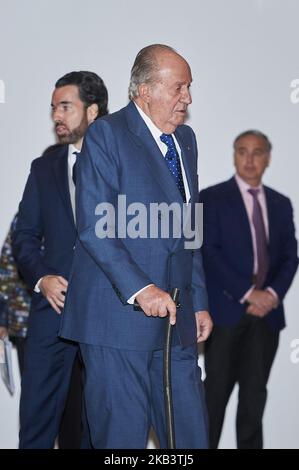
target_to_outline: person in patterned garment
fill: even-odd
[[[0,338],[8,336],[15,345],[17,349],[20,372],[22,373],[23,367],[24,344],[27,332],[27,327],[32,293],[30,289],[19,274],[17,266],[12,253],[11,240],[11,235],[15,227],[17,219],[17,215],[15,215],[11,224],[9,231],[5,240],[1,251],[0,260]]]

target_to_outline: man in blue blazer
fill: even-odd
[[[76,246],[68,293],[62,318],[61,335],[67,339],[79,341],[86,370],[85,398],[92,443],[95,448],[145,448],[151,423],[155,428],[161,447],[167,447],[164,409],[162,363],[165,328],[169,320],[175,327],[172,349],[172,379],[176,443],[178,448],[207,448],[206,416],[202,385],[197,360],[196,342],[207,339],[211,329],[201,257],[198,246],[188,249],[179,218],[186,200],[190,209],[198,199],[197,164],[197,152],[194,132],[188,127],[183,125],[191,99],[189,88],[192,80],[190,68],[186,61],[169,46],[153,45],[140,50],[132,69],[129,93],[131,101],[127,107],[93,124],[87,132],[78,169],[78,183],[76,188],[77,216],[79,240]],[[164,208],[174,203],[177,209],[168,221],[166,211],[161,210],[153,222],[150,216],[151,205],[164,204]],[[176,314],[176,307],[168,292],[174,287],[180,288],[180,308]],[[164,223],[170,234],[157,230],[155,223]],[[135,311],[132,304],[135,298],[144,311]],[[169,221],[175,219],[174,234]]]
[[[206,346],[205,356],[206,374],[205,386],[210,423],[210,448],[217,448],[222,428],[226,406],[235,384],[239,384],[239,395],[237,415],[237,448],[263,448],[262,420],[267,394],[266,386],[278,345],[279,332],[285,325],[283,300],[292,282],[298,266],[297,248],[291,203],[289,199],[270,188],[262,185],[262,177],[270,161],[271,144],[266,136],[259,131],[249,130],[239,135],[234,141],[234,161],[237,174],[228,181],[201,191],[200,199],[204,204],[204,233],[203,256],[211,314],[214,322],[213,332]]]
[[[25,360],[21,386],[20,419],[20,448],[53,448],[60,424],[66,401],[73,364],[78,349],[75,343],[65,341],[58,337],[60,315],[68,285],[68,277],[73,257],[75,241],[77,237],[74,214],[74,196],[75,190],[74,171],[76,158],[81,149],[84,134],[89,124],[107,113],[107,91],[102,79],[92,72],[70,72],[57,81],[52,97],[52,116],[58,140],[62,145],[32,162],[30,173],[19,209],[17,225],[13,235],[13,250],[20,270],[26,282],[34,291],[31,306],[25,350]]]

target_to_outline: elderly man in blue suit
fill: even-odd
[[[51,102],[53,122],[60,146],[33,161],[20,206],[16,228],[13,234],[13,248],[18,266],[27,285],[34,291],[30,310],[21,387],[20,416],[20,448],[53,448],[59,429],[67,397],[71,374],[78,347],[75,343],[65,341],[58,337],[61,310],[63,306],[68,284],[68,277],[72,262],[77,234],[75,222],[74,198],[75,190],[75,163],[81,148],[84,135],[90,123],[107,113],[108,93],[102,79],[93,72],[85,71],[67,73],[56,82]],[[76,415],[76,398],[72,412]],[[87,434],[84,442],[88,445],[88,438]],[[79,396],[79,411],[82,400]],[[79,426],[79,445],[81,431]]]
[[[270,162],[271,144],[267,136],[257,130],[249,130],[239,135],[234,142],[234,161],[237,174],[228,181],[206,189],[199,194],[204,206],[204,236],[203,255],[211,312],[214,324],[214,330],[206,345],[205,362],[207,375],[205,385],[210,424],[210,448],[217,448],[223,423],[226,406],[235,383],[239,384],[239,395],[237,417],[237,448],[263,448],[262,420],[267,394],[266,386],[278,345],[279,332],[285,325],[283,300],[292,282],[298,266],[297,248],[291,203],[289,199],[262,184],[262,177]]]
[[[190,68],[186,61],[169,46],[153,45],[140,50],[132,69],[129,93],[131,101],[128,106],[91,126],[87,134],[78,168],[78,183],[76,188],[77,214],[79,241],[76,245],[74,261],[62,320],[61,335],[65,338],[79,341],[86,370],[85,398],[92,443],[95,448],[146,448],[149,428],[152,423],[162,448],[167,446],[164,410],[162,367],[162,352],[165,330],[168,321],[175,325],[172,348],[172,380],[175,433],[177,448],[207,448],[206,413],[201,379],[197,361],[197,341],[206,340],[213,324],[207,311],[208,305],[201,256],[198,248],[186,249],[184,233],[177,235],[182,226],[177,223],[175,235],[170,229],[169,237],[157,232],[148,217],[151,204],[172,204],[182,210],[185,202],[191,207],[198,201],[197,152],[194,132],[188,127],[183,125],[191,99],[189,88],[192,80]],[[129,224],[134,224],[138,233],[138,223],[129,217],[126,235],[126,218],[121,207],[119,195],[125,196],[127,214],[136,215],[137,205],[145,210],[145,217],[139,223],[149,222],[147,232],[130,236]],[[176,315],[176,306],[168,292],[174,287],[180,288],[180,308]],[[132,304],[135,298],[143,311],[135,311]],[[158,219],[163,221],[165,215],[162,210]],[[111,216],[105,218],[103,206]]]

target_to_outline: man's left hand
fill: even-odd
[[[263,291],[255,290],[256,294],[256,298],[251,298],[251,296],[247,299],[250,303],[246,311],[247,314],[250,314],[261,318],[267,315],[271,311],[276,308],[278,303],[276,298],[271,292],[267,290]]]
[[[247,300],[249,303],[259,308],[260,309],[269,311],[277,307],[277,299],[270,291],[266,290],[262,290],[254,289],[248,297]]]
[[[213,327],[213,323],[211,317],[208,312],[209,311],[199,311],[195,313],[197,328],[197,342],[199,343],[205,341],[209,336],[211,332]]]

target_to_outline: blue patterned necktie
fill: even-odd
[[[259,189],[249,189],[248,192],[252,195],[253,199],[253,210],[252,219],[255,231],[256,238],[257,258],[258,270],[256,276],[256,288],[261,289],[265,282],[269,267],[269,261],[268,246],[265,227],[263,218],[262,211],[258,198]]]
[[[179,157],[173,138],[171,134],[164,134],[164,133],[160,136],[160,140],[167,145],[167,152],[165,156],[165,160],[169,169],[175,180],[177,186],[180,192],[184,202],[186,202],[186,197],[184,185]]]

